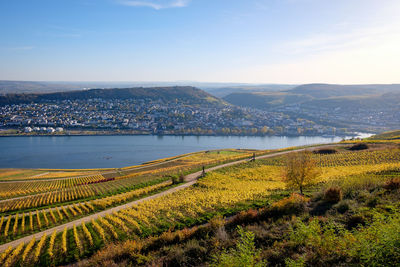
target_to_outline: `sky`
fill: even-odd
[[[137,0],[0,0],[0,80],[58,81],[179,81],[295,84],[316,82],[350,84],[371,83],[400,83],[400,0]]]

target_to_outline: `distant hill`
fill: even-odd
[[[297,94],[307,95],[311,96],[315,98],[325,98],[334,97],[349,96],[372,95],[377,95],[386,93],[391,92],[400,92],[400,84],[386,84],[378,85],[380,84],[362,85],[347,85],[325,84],[304,84],[287,91],[288,93]]]
[[[294,94],[283,92],[250,92],[246,93],[232,93],[222,99],[232,104],[242,106],[255,108],[262,109],[267,109],[272,108],[278,106],[282,106],[290,104],[302,103],[313,99],[311,96],[298,94]]]
[[[161,82],[140,82],[136,81],[112,82],[81,82],[73,81],[69,82],[61,81],[22,81],[0,80],[0,95],[4,95],[10,93],[48,93],[98,88],[102,89],[119,88],[153,87],[189,86],[199,88],[218,97],[222,97],[234,92],[279,91],[292,89],[297,85],[273,84],[258,84],[232,83],[213,83],[207,82],[185,81]]]
[[[0,96],[9,93],[38,93],[55,92],[62,91],[77,90],[85,88],[85,86],[68,83],[49,82],[27,81],[14,81],[0,80]]]
[[[322,98],[315,98],[308,94],[298,94],[279,92],[273,93],[234,93],[222,98],[226,101],[232,104],[247,107],[263,109],[267,109],[286,106],[295,104],[309,108],[317,108],[321,107],[326,108],[362,108],[367,109],[387,107],[393,106],[400,107],[400,92],[392,92],[379,95],[367,95],[353,96],[355,95]]]
[[[231,86],[210,88],[200,87],[204,90],[217,97],[224,97],[233,93],[242,93],[263,92],[276,92],[280,91],[293,89],[297,85],[279,84],[263,84],[261,85],[249,85],[235,86]]]
[[[246,107],[256,108],[276,112],[281,112],[288,115],[293,119],[304,118],[325,125],[330,125],[341,128],[351,128],[357,131],[378,132],[393,129],[398,129],[400,125],[400,85],[378,85],[352,86],[340,85],[313,84],[309,85],[302,85],[290,90],[277,92],[250,92],[232,93],[222,98],[230,104]]]
[[[385,104],[385,101],[393,102],[391,97],[397,100],[400,92],[400,84],[386,85],[345,85],[323,84],[304,84],[289,90],[276,92],[244,92],[232,93],[222,98],[232,104],[257,108],[269,108],[294,104],[317,105],[321,104],[325,105],[340,106],[352,104],[379,106]]]
[[[146,88],[142,87],[132,88],[96,89],[62,92],[39,94],[8,94],[0,97],[0,105],[11,104],[39,102],[54,100],[79,100],[99,98],[104,99],[160,99],[166,101],[173,101],[177,100],[191,104],[201,104],[226,105],[223,101],[199,89],[192,87],[177,86],[173,87],[154,87]]]
[[[396,107],[400,108],[400,92],[393,92],[380,95],[375,95],[347,96],[335,97],[320,99],[313,99],[309,101],[301,103],[301,106],[318,108],[322,107],[326,108],[359,109],[374,109],[385,108]]]

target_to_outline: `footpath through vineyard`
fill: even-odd
[[[34,237],[37,239],[39,239],[45,235],[49,236],[55,232],[62,232],[65,228],[69,229],[82,224],[83,223],[87,223],[94,219],[108,215],[121,210],[129,208],[142,202],[146,201],[166,195],[183,189],[191,186],[196,183],[203,173],[203,171],[199,171],[185,176],[185,183],[181,185],[174,187],[162,192],[137,200],[118,206],[84,217],[78,219],[31,235],[0,245],[0,252],[4,251],[11,246],[15,247],[19,245],[23,242],[26,244]],[[208,172],[215,170],[226,167],[239,164],[250,160],[252,159],[244,159],[240,160],[215,166],[204,170]],[[300,149],[273,153],[265,155],[255,157],[255,159],[261,159],[283,155],[288,153],[297,152],[305,150],[304,148]],[[313,147],[312,149],[318,149],[322,147],[331,146],[338,146],[335,144],[333,145],[325,145],[317,147]]]

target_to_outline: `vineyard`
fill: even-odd
[[[23,181],[19,182],[2,182],[0,185],[0,199],[11,198],[16,196],[20,196],[34,194],[42,192],[46,192],[51,191],[73,187],[79,185],[83,185],[92,183],[96,182],[100,182],[105,179],[102,175],[96,175],[92,176],[89,176],[74,178],[50,181],[37,181],[27,182]]]
[[[284,195],[288,192],[282,179],[284,156],[272,157],[227,167],[208,173],[193,186],[141,202],[133,206],[107,213],[102,216],[96,216],[97,212],[174,187],[169,175],[183,175],[199,169],[204,165],[213,166],[221,163],[250,157],[253,152],[245,151],[231,151],[227,153],[205,152],[178,158],[173,161],[160,161],[166,165],[154,166],[149,165],[149,169],[127,169],[114,174],[113,179],[105,175],[101,177],[76,181],[31,181],[36,187],[29,192],[44,192],[46,187],[50,191],[44,194],[28,195],[28,185],[24,182],[11,185],[20,196],[25,194],[25,198],[4,200],[0,203],[0,207],[3,214],[0,220],[0,242],[6,246],[0,257],[0,263],[4,266],[17,266],[60,265],[70,263],[89,256],[110,242],[163,235],[171,229],[180,229],[204,223],[217,214],[228,216],[258,205],[267,205],[273,200],[270,196],[278,194]],[[333,183],[347,177],[379,172],[390,172],[400,169],[400,149],[383,150],[353,152],[347,151],[326,155],[317,154],[313,156],[320,170],[319,184]],[[37,238],[33,238],[9,247],[8,242],[45,229],[49,229]],[[74,224],[64,228],[64,224],[74,220]],[[60,226],[54,231],[53,226]],[[8,191],[2,188],[2,192]],[[94,216],[84,217],[90,214]]]
[[[182,175],[202,167],[250,157],[252,154],[245,151],[230,151],[230,153],[207,152],[194,154],[184,157],[172,162],[167,162],[159,166],[154,167],[150,165],[146,168],[121,171],[98,175],[64,179],[56,179],[52,181],[39,181],[7,182],[0,183],[0,198],[2,195],[4,200],[0,200],[0,211],[3,213],[14,213],[17,211],[28,211],[37,208],[45,208],[51,205],[62,205],[70,202],[85,201],[132,190],[142,185],[150,185],[156,182],[163,182],[171,175],[177,174]]]
[[[365,165],[387,163],[396,163],[400,161],[400,149],[390,149],[386,150],[372,151],[348,152],[343,152],[331,154],[314,154],[313,157],[314,159],[320,167],[331,167],[344,166]],[[273,165],[282,166],[285,164],[285,157],[277,157],[264,160],[265,164],[269,165]]]
[[[185,171],[198,168],[202,165],[213,164],[250,156],[246,151],[235,152],[230,150],[229,153],[209,152],[191,154],[178,162],[174,162],[174,166],[164,160],[165,164],[156,168],[149,166],[129,175],[114,172],[114,178],[105,178],[100,174],[93,176],[88,176],[73,178],[48,180],[44,181],[37,180],[0,183],[0,187],[4,194],[4,199],[0,201],[0,208],[2,215],[0,221],[0,243],[5,243],[24,236],[65,223],[74,219],[115,206],[140,197],[164,190],[172,186],[169,176],[173,174],[181,175]]]

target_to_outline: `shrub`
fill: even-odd
[[[167,254],[165,259],[164,259],[162,264],[159,264],[159,266],[178,266],[176,267],[182,266],[186,266],[187,259],[183,249],[181,247],[175,246],[176,247],[168,248],[168,254]]]
[[[214,255],[213,262],[209,265],[217,267],[234,266],[248,266],[250,267],[263,266],[267,265],[261,260],[260,251],[256,249],[254,239],[254,233],[245,231],[238,225],[239,240],[237,243],[235,248],[232,248],[228,251],[224,251],[219,255]]]
[[[184,240],[191,238],[196,232],[198,228],[195,226],[196,227],[189,228],[185,228],[177,232],[179,232],[180,239],[181,241]]]
[[[376,197],[373,197],[368,199],[366,205],[367,203],[367,206],[372,208],[377,206],[379,202],[379,198],[375,196]]]
[[[313,151],[313,153],[318,154],[333,154],[337,153],[337,150],[328,148],[323,148],[325,149],[321,149]]]
[[[350,254],[361,262],[365,266],[398,266],[400,259],[400,221],[398,214],[392,218],[375,218],[372,224],[367,227],[363,227],[359,231],[355,233],[356,241],[351,247]]]
[[[210,225],[211,228],[215,231],[222,227],[224,227],[225,223],[225,220],[223,216],[219,214],[218,214],[209,221]]]
[[[343,200],[341,201],[332,207],[335,209],[340,213],[342,213],[342,214],[348,211],[351,207],[352,201],[348,200]]]
[[[161,244],[169,244],[174,243],[179,241],[179,237],[176,232],[172,232],[170,228],[168,231],[162,233],[159,237],[159,239],[158,239]]]
[[[337,203],[342,200],[342,192],[341,188],[337,187],[331,187],[327,189],[324,194],[324,199],[326,202],[333,203]]]
[[[394,178],[390,180],[386,182],[385,182],[383,187],[387,190],[392,191],[392,190],[396,190],[400,188],[400,178]]]
[[[360,215],[353,215],[347,220],[346,224],[348,229],[352,229],[358,226],[362,226],[365,225],[366,221],[364,217]]]
[[[360,143],[356,144],[350,147],[349,150],[353,151],[364,150],[369,148],[369,146],[367,144],[363,143]]]
[[[178,184],[179,182],[179,176],[177,175],[168,175],[170,176],[166,176],[170,178],[173,184]]]
[[[331,265],[342,266],[337,262],[345,260],[344,266],[397,266],[400,261],[400,221],[398,214],[392,218],[383,218],[383,216],[377,216],[370,225],[361,227],[354,231],[349,231],[339,227],[332,223],[322,224],[317,220],[313,220],[307,224],[299,220],[290,234],[290,242],[295,246],[300,247],[307,252],[306,257],[307,261],[306,265],[312,266],[317,265],[329,266]]]
[[[254,209],[250,209],[246,211],[242,211],[236,215],[233,219],[232,224],[237,225],[237,224],[250,223],[254,221],[258,216],[258,211]]]
[[[186,260],[185,265],[188,266],[194,266],[198,265],[199,262],[204,262],[207,256],[207,248],[206,248],[199,243],[199,241],[195,240],[190,240],[185,244],[183,248]]]
[[[299,194],[295,193],[293,193],[290,197],[282,199],[282,200],[275,202],[272,206],[270,210],[272,216],[291,215],[295,214],[296,215],[300,214],[305,211],[306,205],[309,200],[309,198],[307,198]]]

